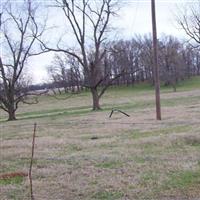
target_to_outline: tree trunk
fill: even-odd
[[[13,108],[9,108],[9,111],[8,112],[9,116],[8,121],[11,121],[16,120],[15,111]]]
[[[16,120],[15,112],[16,112],[15,106],[14,93],[14,86],[12,85],[10,85],[10,87],[8,91],[9,95],[8,93],[8,104],[7,109],[8,115],[9,117],[8,116],[8,121],[11,121]]]
[[[93,99],[93,110],[100,110],[101,109],[99,103],[99,99],[100,99],[98,95],[98,92],[96,88],[91,88],[91,91]]]
[[[178,91],[176,89],[176,85],[177,84],[173,83],[172,82],[173,92],[174,92]]]

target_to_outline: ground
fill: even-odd
[[[35,200],[111,200],[160,199],[167,200],[200,199],[200,96],[200,89],[198,84],[194,87],[189,85],[185,87],[179,86],[175,94],[170,87],[161,91],[162,113],[162,121],[156,121],[154,103],[154,92],[152,88],[132,87],[112,88],[105,95],[101,101],[103,110],[96,112],[92,112],[90,106],[90,94],[86,92],[66,100],[59,100],[49,97],[41,97],[39,105],[22,105],[17,115],[19,120],[12,122],[5,122],[6,114],[1,112],[0,126],[1,134],[1,168],[0,175],[18,172],[27,173],[29,168],[33,127],[34,122],[37,122],[36,143],[33,167],[33,187]],[[30,199],[28,177],[17,176],[9,179],[0,179],[1,194],[0,199]],[[118,108],[128,113],[130,118],[119,113],[115,113],[109,118],[112,107]]]

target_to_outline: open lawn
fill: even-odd
[[[102,110],[97,112],[92,112],[90,107],[91,103],[90,93],[86,92],[72,97],[64,101],[45,96],[40,98],[40,103],[36,105],[21,105],[17,114],[18,121],[6,122],[6,114],[1,111],[0,115],[1,153],[1,164],[0,178],[3,174],[19,172],[27,173],[29,168],[33,128],[33,123],[37,122],[36,143],[33,170],[33,185],[35,200],[115,200],[156,199],[170,200],[200,199],[200,81],[198,77],[185,84],[179,85],[175,94],[171,88],[162,89],[161,95],[162,109],[162,121],[155,121],[154,90],[144,85],[133,87],[111,88],[101,100]],[[4,200],[11,199],[19,200],[30,199],[28,177],[17,176],[9,179],[0,179],[1,194],[0,199]],[[112,108],[118,108],[128,113],[130,118],[118,113],[114,113],[112,118],[108,118]]]

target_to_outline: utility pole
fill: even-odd
[[[154,78],[155,90],[156,108],[156,116],[157,120],[161,120],[161,114],[160,97],[160,84],[159,75],[158,58],[158,53],[157,36],[156,19],[155,2],[155,0],[151,0],[152,19],[152,23],[153,39],[153,52],[154,56],[153,60],[154,66],[153,70],[154,72]]]

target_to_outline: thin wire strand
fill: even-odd
[[[136,21],[138,14],[137,16],[138,12],[139,9],[140,5],[140,4],[139,0],[137,0],[136,3],[135,9],[135,13],[133,17],[133,20],[131,24],[130,32],[130,36],[134,36],[132,34],[134,31]]]
[[[159,125],[195,125],[199,125],[199,122],[187,122],[183,121],[175,122],[168,122],[162,121],[158,123],[156,122],[158,121],[152,122],[115,122],[110,120],[114,120],[108,118],[107,121],[97,122],[93,121],[95,120],[89,122],[85,120],[81,122],[78,122],[78,124],[83,125],[100,125],[113,124],[130,125],[141,125],[145,124],[152,125],[158,124]],[[69,125],[76,125],[77,123],[77,121],[71,121],[73,122],[54,123],[37,123],[39,129],[40,128],[47,128],[51,126],[51,127],[56,126],[54,127],[61,126],[65,126],[65,127]],[[34,123],[27,123],[23,124],[18,124],[20,125],[14,124],[16,125],[8,124],[0,124],[0,128],[5,128],[10,127],[8,128],[15,127],[21,127],[23,128],[32,127]],[[106,118],[105,119],[106,121]]]

